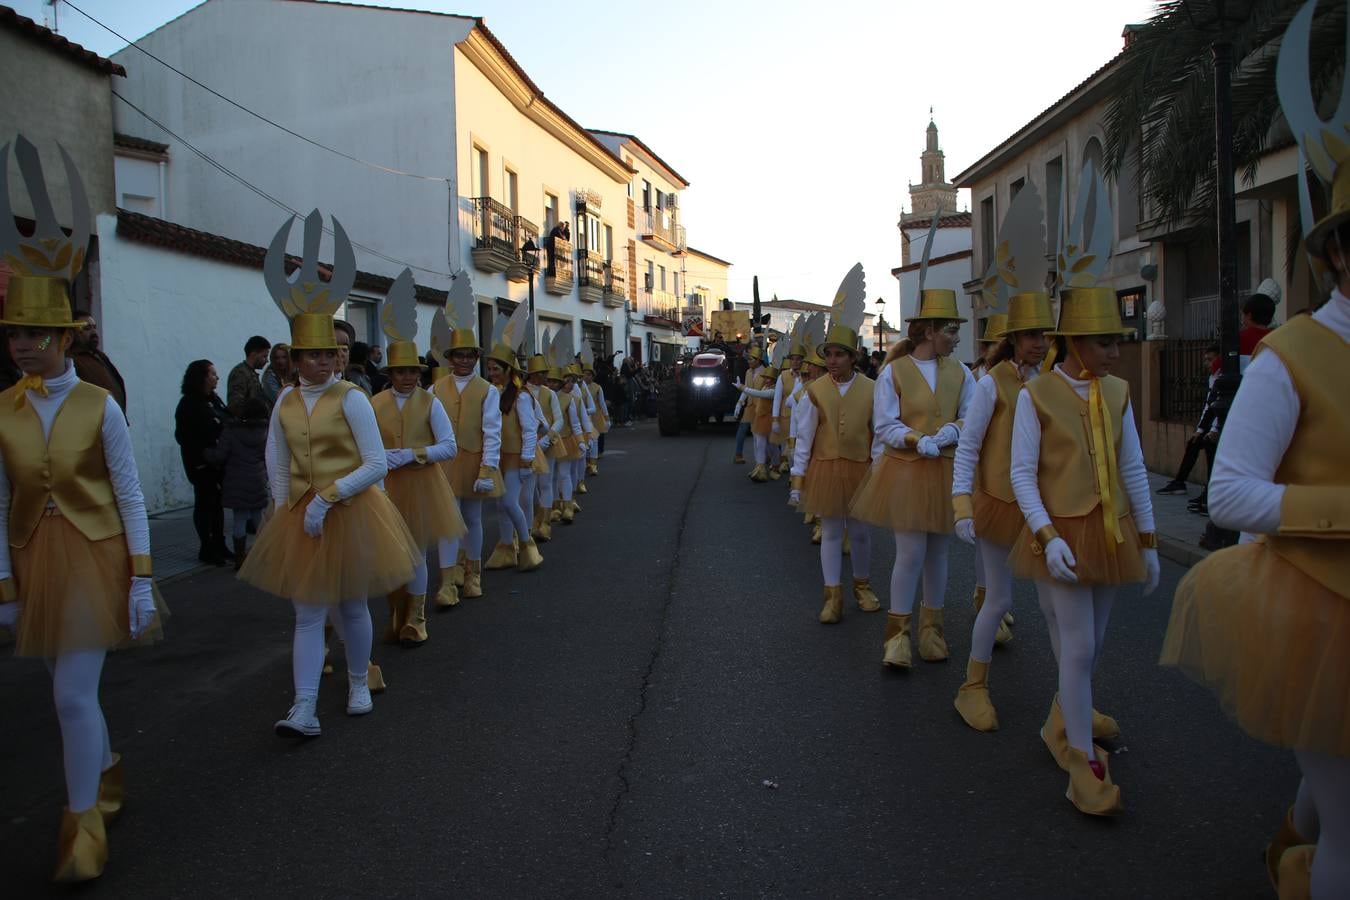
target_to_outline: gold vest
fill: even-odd
[[[1070,518],[1085,516],[1097,509],[1101,502],[1096,468],[1090,450],[1090,424],[1088,407],[1063,377],[1052,371],[1030,382],[1026,387],[1034,403],[1041,430],[1038,472],[1038,487],[1047,512],[1051,517]],[[1100,381],[1108,413],[1112,418],[1116,460],[1120,460],[1124,417],[1129,398],[1128,382],[1109,374]],[[1121,486],[1118,468],[1110,488],[1120,518],[1130,513],[1130,499]]]
[[[436,381],[433,387],[434,394],[442,403],[453,426],[459,450],[471,453],[481,452],[483,448],[483,429],[482,408],[488,392],[489,383],[476,374],[468,383],[463,394],[459,393],[453,375]]]
[[[846,459],[859,462],[869,462],[873,435],[871,421],[874,381],[861,374],[855,374],[853,383],[842,397],[832,379],[828,375],[816,379],[807,389],[807,395],[818,410],[819,418],[812,446],[812,457],[823,460]]]
[[[937,388],[934,393],[911,356],[897,358],[891,365],[893,386],[900,400],[900,421],[922,436],[934,436],[944,425],[957,421],[962,390],[964,383],[964,366],[946,357],[938,357]],[[885,455],[906,460],[915,460],[919,458],[918,450],[908,447],[897,448],[886,446]],[[939,455],[954,459],[955,445],[941,448]]]
[[[523,444],[522,430],[519,418],[517,405],[513,404],[510,409],[502,414],[501,439],[501,453],[518,455],[522,452]],[[519,394],[516,401],[519,402]]]
[[[979,489],[1001,501],[1010,503],[1016,501],[1010,479],[1011,442],[1017,398],[1023,384],[1012,360],[1005,360],[984,376],[994,378],[995,390],[994,407],[980,449],[976,472]]]
[[[41,421],[35,409],[28,403],[16,410],[17,386],[0,393],[0,451],[3,455],[11,493],[8,528],[10,547],[26,547],[50,501],[89,541],[98,541],[124,533],[104,455],[101,430],[108,391],[80,381],[71,390],[53,419],[50,435],[44,440]]]
[[[591,394],[596,411],[592,417],[595,428],[599,431],[608,431],[608,420],[605,415],[599,399],[603,388],[598,384],[593,382],[586,386]]]
[[[416,449],[428,447],[436,442],[430,424],[430,414],[432,394],[419,387],[413,390],[400,411],[392,389],[379,392],[372,401],[385,449]]]
[[[791,396],[796,389],[799,383],[799,379],[796,373],[790,370],[780,373],[779,380],[783,384],[781,395],[782,400],[780,403],[780,418],[787,418],[789,413],[786,407],[786,399]]]
[[[752,398],[754,402],[754,413],[756,418],[772,416],[772,397],[767,398]],[[754,386],[759,389],[772,389],[775,384],[766,377],[761,375]]]
[[[552,401],[555,396],[554,392],[546,386],[540,385],[538,389],[537,399],[543,413],[543,417],[549,431],[555,433],[558,429],[555,424]]]
[[[1282,502],[1279,532],[1266,538],[1274,551],[1308,576],[1342,597],[1350,598],[1350,548],[1345,541],[1350,534],[1350,511],[1347,507],[1350,483],[1341,453],[1350,445],[1350,396],[1340,375],[1350,367],[1350,345],[1313,318],[1299,315],[1265,337],[1256,352],[1268,348],[1277,354],[1287,370],[1300,401],[1300,413],[1295,432],[1274,476],[1274,482],[1287,485]]]
[[[300,389],[291,390],[282,402],[279,417],[291,453],[288,507],[293,508],[310,489],[320,492],[362,465],[362,457],[342,408],[346,393],[357,388],[349,382],[337,381],[318,398],[311,413],[307,411]]]

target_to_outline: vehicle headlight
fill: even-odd
[[[695,376],[693,379],[693,385],[704,387],[716,385],[716,378],[709,376]]]

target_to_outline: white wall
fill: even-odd
[[[929,266],[926,274],[925,289],[948,289],[956,292],[957,307],[963,317],[969,320],[961,325],[960,343],[954,353],[955,357],[966,362],[973,362],[978,352],[975,342],[974,325],[975,317],[970,304],[970,297],[963,293],[963,284],[971,279],[970,257]],[[919,302],[919,269],[900,272],[898,276],[902,316],[900,337],[904,337],[907,330],[909,317],[917,313]]]
[[[935,258],[952,253],[971,249],[971,232],[970,228],[948,227],[939,227],[935,236],[930,258]],[[922,259],[924,243],[927,237],[928,228],[907,228],[901,230],[909,237],[910,247],[909,264],[919,263]]]
[[[157,161],[118,154],[114,159],[117,207],[163,219],[167,212],[165,200],[161,195],[161,169],[168,164]],[[167,177],[167,168],[163,174]]]
[[[219,373],[222,400],[228,371],[242,359],[246,338],[258,333],[275,342],[289,339],[288,323],[265,290],[261,270],[209,260],[118,238],[115,216],[98,216],[100,256],[101,332],[103,348],[125,378],[132,439],[149,513],[190,505],[193,492],[184,475],[174,433],[174,412],[180,396],[181,378],[189,362],[201,358],[213,360]]]

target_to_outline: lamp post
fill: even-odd
[[[529,273],[527,281],[528,285],[529,347],[529,354],[534,356],[537,352],[537,325],[534,294],[534,280],[538,265],[538,256],[540,249],[535,243],[533,239],[529,237],[520,249],[522,259]]]

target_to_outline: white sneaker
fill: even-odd
[[[356,675],[349,673],[349,694],[347,706],[347,714],[353,716],[365,715],[373,711],[373,704],[366,673]]]
[[[286,718],[275,723],[274,727],[278,735],[286,737],[316,737],[320,735],[320,724],[315,711],[316,698],[296,696]]]

